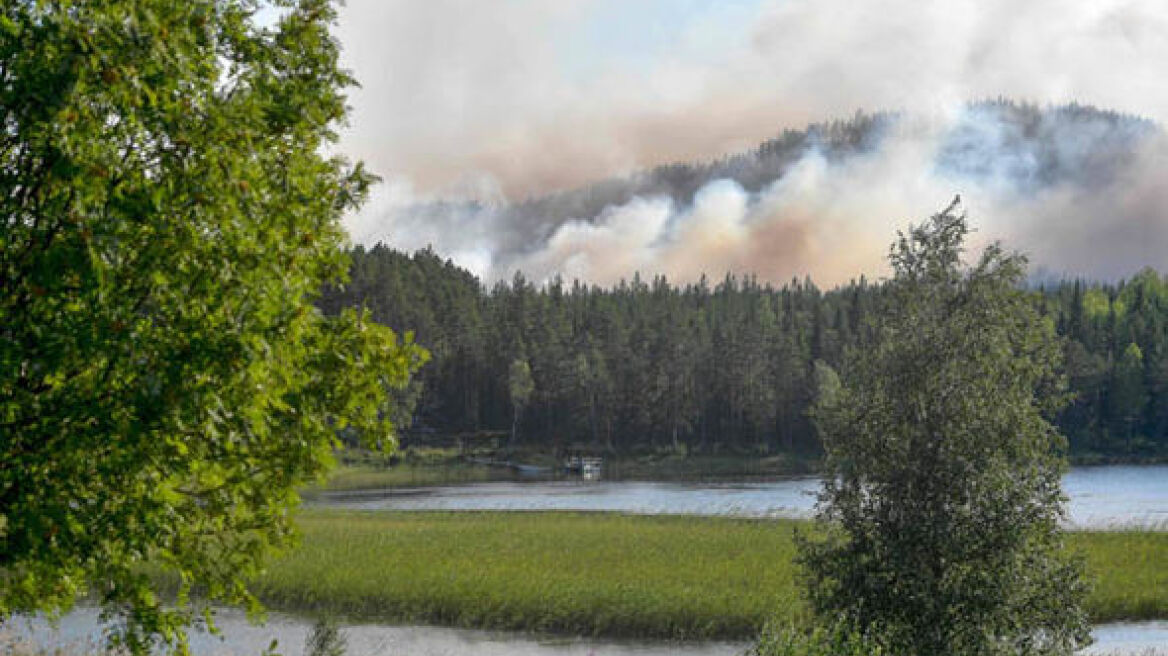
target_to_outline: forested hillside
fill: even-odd
[[[820,448],[806,412],[821,386],[831,384],[845,348],[863,348],[870,322],[881,303],[881,286],[862,280],[824,292],[808,280],[794,280],[778,288],[747,278],[731,277],[677,287],[660,277],[648,281],[637,277],[608,289],[556,280],[540,287],[520,276],[486,290],[473,275],[428,250],[409,255],[381,246],[353,251],[352,281],[342,289],[327,289],[320,304],[328,314],[355,305],[369,307],[375,319],[397,330],[412,330],[434,358],[422,373],[414,430],[453,433],[516,428],[518,443],[546,447],[587,447],[625,453],[672,448],[690,453],[816,451]],[[1077,455],[1140,457],[1168,453],[1168,279],[1148,270],[1115,285],[1074,281],[1033,290],[1033,301],[1066,338],[1067,373],[1076,399],[1057,419]],[[531,396],[513,404],[512,390],[525,369],[530,372]]]

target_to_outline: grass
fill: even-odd
[[[256,585],[257,594],[273,608],[297,611],[324,610],[356,618],[595,635],[677,638],[743,637],[751,634],[772,614],[793,605],[792,523],[568,513],[346,513],[316,511],[303,515],[304,544],[277,565]]]
[[[357,465],[344,465],[337,468],[322,486],[311,488],[305,492],[310,495],[319,490],[336,491],[351,491],[369,489],[445,485],[508,479],[513,478],[510,471],[468,464],[453,464],[442,466],[407,463],[403,463],[388,467]]]
[[[325,483],[303,490],[308,496],[323,491],[342,491],[471,483],[512,478],[509,470],[478,465],[468,461],[458,449],[446,448],[411,447],[402,449],[392,455],[354,448],[339,452],[340,465],[332,471]]]
[[[771,477],[810,474],[815,472],[818,466],[818,458],[783,454],[768,457],[736,455],[689,455],[664,454],[660,455],[623,458],[609,462],[605,477],[629,480],[708,480],[737,479],[753,477]]]
[[[1074,532],[1069,534],[1071,547],[1086,555],[1087,569],[1094,587],[1087,607],[1094,621],[1098,623],[1110,621],[1168,619],[1168,532],[1140,530],[1124,531]]]
[[[748,638],[772,617],[796,619],[804,611],[795,579],[793,532],[812,529],[807,521],[569,513],[370,513],[315,510],[302,514],[303,546],[274,564],[254,589],[272,609],[296,612],[332,612],[355,619],[539,631],[584,635],[680,639]],[[1168,618],[1168,533],[1135,532],[1073,533],[1071,543],[1086,554],[1090,573],[1098,584],[1087,605],[1094,621]]]

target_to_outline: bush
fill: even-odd
[[[347,639],[340,630],[335,619],[328,617],[322,617],[315,624],[306,640],[304,652],[305,656],[344,656],[347,649]]]
[[[808,629],[792,625],[771,624],[766,627],[756,643],[748,653],[748,656],[883,656],[886,652],[865,634],[844,622],[838,621],[827,626],[818,626]]]

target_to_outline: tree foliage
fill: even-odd
[[[305,642],[304,652],[305,656],[345,656],[348,646],[347,638],[338,625],[334,617],[322,617],[316,621]]]
[[[529,402],[534,389],[534,385],[529,364],[523,359],[517,359],[512,362],[509,371],[509,394],[513,408],[513,419],[511,435],[512,443],[516,439],[518,424],[524,408]]]
[[[371,177],[358,166],[324,155],[345,112],[343,90],[354,81],[337,67],[337,47],[328,31],[335,14],[328,0],[270,1],[271,18],[258,21],[254,0],[16,1],[0,10],[0,391],[0,614],[66,609],[76,596],[91,590],[106,609],[125,620],[118,638],[133,651],[145,650],[155,638],[181,643],[192,591],[220,602],[252,603],[245,586],[273,545],[287,544],[297,489],[330,464],[338,428],[353,427],[369,445],[393,446],[389,391],[405,385],[425,353],[353,309],[326,320],[312,305],[323,283],[342,279],[347,266],[340,215],[363,200]],[[163,611],[145,566],[180,580],[179,608]]]
[[[967,224],[955,204],[895,242],[890,257],[894,273],[872,343],[845,358],[842,388],[822,398],[814,412],[826,449],[825,480],[818,511],[830,528],[825,540],[804,542],[802,555],[813,607],[821,617],[855,626],[876,638],[889,653],[925,656],[935,654],[1071,654],[1089,639],[1079,564],[1065,554],[1060,525],[1065,501],[1060,488],[1065,443],[1049,419],[1067,397],[1058,370],[1062,350],[1051,322],[1041,317],[1020,288],[1025,259],[990,245],[971,269],[962,263]]]
[[[745,656],[884,656],[888,653],[874,640],[842,622],[837,623],[820,626],[803,627],[795,625],[785,626],[773,623],[766,626]]]
[[[535,388],[524,411],[522,443],[551,450],[565,442],[628,453],[669,449],[681,452],[817,453],[821,443],[806,414],[849,348],[865,348],[886,287],[860,280],[823,292],[806,279],[775,286],[748,277],[726,276],[714,285],[704,281],[682,285],[637,277],[609,288],[551,280],[545,287],[501,282],[486,290],[473,275],[426,249],[408,256],[381,245],[353,250],[352,284],[327,290],[320,302],[330,315],[348,307],[368,307],[376,320],[399,330],[414,330],[434,359],[419,375],[418,425],[446,434],[485,430],[508,431],[514,418],[509,393],[509,368],[516,358],[528,361]],[[1025,299],[1065,337],[1066,366],[1075,400],[1057,415],[1056,423],[1078,458],[1163,457],[1168,448],[1168,280],[1147,269],[1132,278],[1112,283],[1067,282],[1025,292]],[[1139,347],[1143,360],[1123,356],[1132,343]]]

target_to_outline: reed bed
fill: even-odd
[[[1087,607],[1095,623],[1126,620],[1168,619],[1168,531],[1132,530],[1073,532],[1068,535],[1071,548],[1086,556],[1088,576],[1094,588]]]
[[[510,471],[467,464],[455,464],[436,466],[407,463],[389,467],[358,465],[348,465],[340,467],[323,483],[305,490],[307,497],[322,491],[352,491],[402,487],[434,486],[505,480],[513,477]]]
[[[272,609],[309,613],[328,612],[366,621],[406,622],[600,636],[679,639],[730,639],[751,637],[771,618],[799,620],[806,613],[796,581],[794,533],[813,529],[811,522],[679,516],[635,516],[605,513],[348,512],[313,509],[302,514],[303,544],[273,565],[254,590]],[[1168,618],[1168,532],[1115,531],[1102,533],[1073,533],[1070,542],[1086,556],[1095,588],[1088,605],[1094,621]]]

